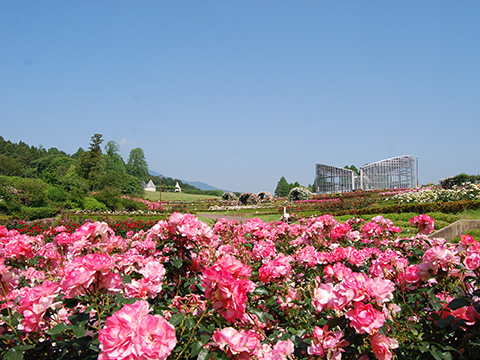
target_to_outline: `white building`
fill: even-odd
[[[147,191],[155,192],[156,191],[156,187],[152,180],[151,180],[144,186],[144,190]]]

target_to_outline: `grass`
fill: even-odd
[[[163,192],[162,193],[161,201],[195,201],[209,199],[220,199],[220,196],[207,195],[189,194],[185,193]],[[159,201],[159,191],[153,192],[149,192],[145,191],[145,199],[151,201]]]

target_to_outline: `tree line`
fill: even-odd
[[[0,213],[15,214],[21,211],[27,211],[26,207],[75,208],[94,210],[106,208],[110,209],[127,208],[134,206],[126,199],[122,199],[121,195],[127,195],[140,198],[143,194],[142,180],[147,182],[151,179],[157,184],[161,181],[158,177],[150,175],[144,152],[141,148],[132,149],[126,162],[121,157],[119,144],[113,141],[109,141],[102,147],[104,140],[102,134],[93,134],[88,149],[79,148],[74,154],[70,155],[54,147],[48,149],[28,145],[22,141],[14,143],[0,136]],[[201,192],[201,189],[180,182],[184,192]],[[175,184],[176,180],[164,177],[163,182],[166,186]]]

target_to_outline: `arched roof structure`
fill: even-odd
[[[347,192],[359,189],[364,190],[407,188],[415,187],[416,180],[415,171],[415,165],[416,161],[414,157],[410,155],[404,155],[371,163],[360,168],[360,175],[351,170],[323,164],[316,164],[316,193],[323,193]]]

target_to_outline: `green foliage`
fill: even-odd
[[[91,139],[91,142],[89,147],[89,151],[84,152],[79,156],[77,166],[77,171],[83,178],[87,180],[92,190],[96,187],[98,178],[101,174],[102,168],[102,159],[103,155],[101,150],[100,145],[103,141],[101,134],[94,134]]]
[[[66,191],[62,188],[53,186],[49,186],[47,193],[47,197],[50,202],[57,203],[62,203],[68,200],[68,195]]]
[[[17,160],[6,155],[2,154],[0,154],[0,175],[15,176],[21,176],[23,167],[21,163]]]
[[[354,171],[357,175],[360,175],[360,171],[358,169],[355,165],[351,165],[349,166],[347,165],[343,168]]]
[[[140,148],[135,148],[130,151],[129,158],[126,167],[127,174],[132,175],[140,179],[146,180],[149,176],[148,167],[143,150]]]
[[[450,189],[454,187],[455,186],[462,186],[467,183],[478,183],[480,180],[480,175],[468,175],[464,173],[458,175],[440,180],[439,185],[444,189]]]
[[[104,204],[105,204],[108,209],[111,210],[121,209],[122,205],[121,198],[120,199],[121,194],[119,190],[111,187],[106,187],[100,191],[96,192],[93,196],[95,199]]]
[[[104,159],[104,171],[107,172],[126,173],[126,167],[124,162],[122,158],[119,154],[120,147],[117,143],[113,141],[109,141],[105,147],[106,153]]]
[[[83,209],[91,211],[102,211],[107,210],[107,206],[103,203],[98,201],[98,200],[93,197],[84,197],[82,205],[83,205]]]
[[[276,188],[275,191],[275,195],[278,197],[284,197],[288,196],[290,189],[290,185],[285,178],[285,177],[282,176],[278,183]]]
[[[137,178],[131,175],[125,173],[110,171],[103,174],[98,178],[97,185],[98,190],[102,190],[108,187],[118,189],[119,194],[132,195],[142,195],[144,191],[141,184],[141,181]]]
[[[59,213],[59,209],[55,207],[32,207],[22,206],[19,213],[12,214],[17,218],[29,221],[34,220],[40,219],[51,218],[55,217]]]

